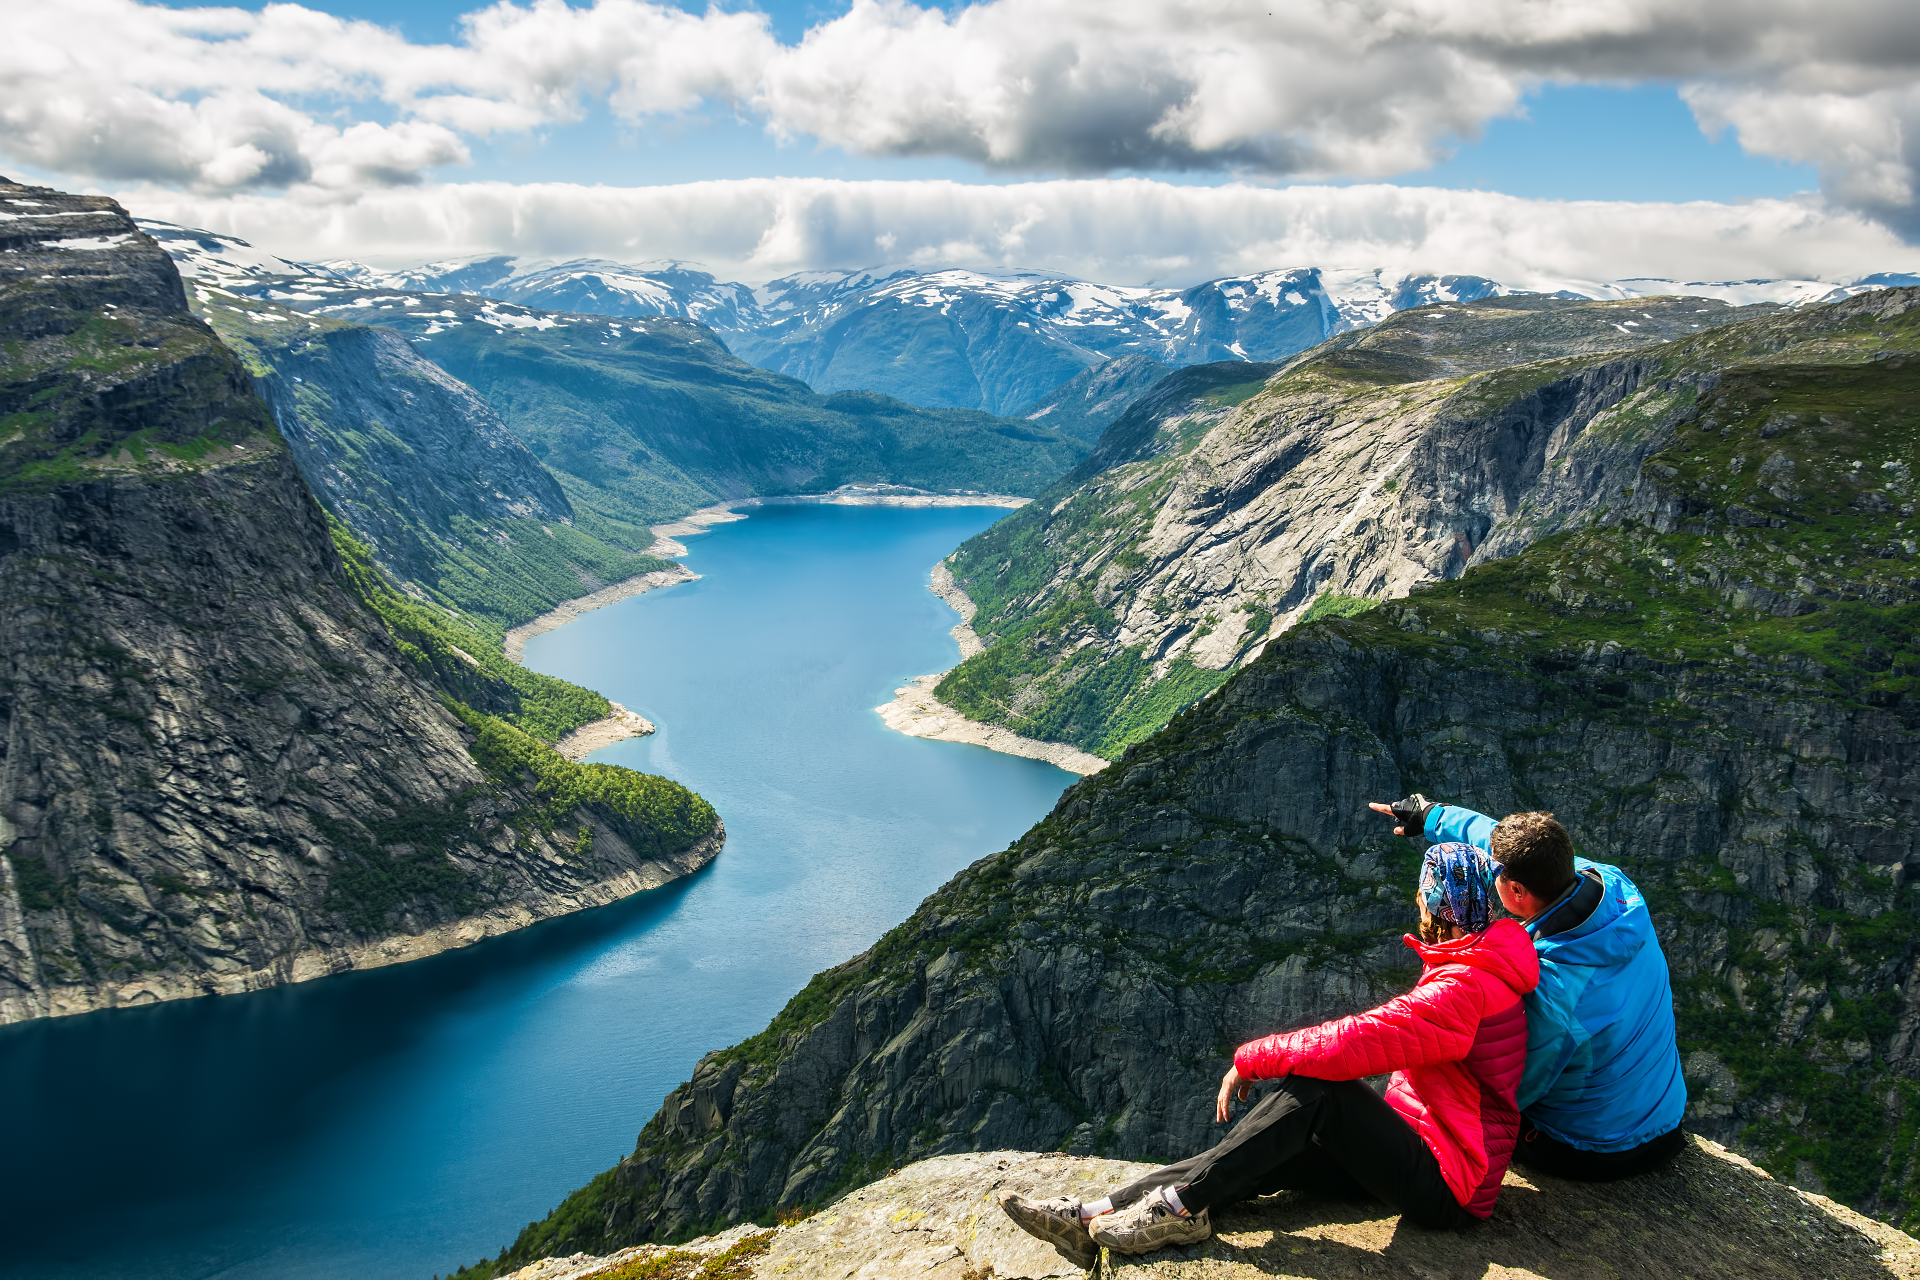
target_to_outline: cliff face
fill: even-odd
[[[938,696],[968,716],[1113,757],[1256,655],[1268,639],[1316,612],[1352,610],[1512,554],[1540,537],[1595,520],[1635,485],[1639,467],[1725,365],[1781,347],[1809,350],[1864,325],[1858,301],[1771,318],[1693,298],[1592,304],[1537,297],[1422,308],[1325,344],[1287,366],[1213,365],[1187,370],[1160,383],[1112,428],[1089,460],[1028,508],[965,544],[949,561],[956,580],[980,608],[973,625],[990,647],[943,680]],[[1839,362],[1867,358],[1866,349],[1823,354]]]
[[[1856,300],[1808,325],[1722,335],[1719,378],[1697,389],[1607,514],[1363,615],[1301,626],[1103,773],[1077,784],[1025,838],[958,875],[867,954],[816,978],[760,1036],[707,1058],[644,1128],[633,1154],[521,1236],[527,1254],[688,1234],[698,1225],[814,1203],[923,1155],[1010,1146],[1157,1159],[1207,1141],[1213,1092],[1236,1042],[1364,1007],[1413,977],[1404,945],[1416,856],[1365,804],[1417,789],[1497,814],[1544,806],[1565,818],[1583,854],[1625,866],[1647,894],[1671,965],[1695,1130],[1734,1142],[1780,1175],[1911,1227],[1920,1221],[1920,899],[1910,877],[1920,862],[1920,713],[1914,471],[1920,460],[1920,360],[1903,353],[1920,329],[1919,293]]]
[[[594,773],[566,774],[571,790],[503,724],[458,718],[412,672],[384,628],[351,591],[324,522],[239,360],[190,314],[173,264],[110,201],[0,183],[0,337],[0,655],[0,1021],[207,993],[240,991],[424,954],[661,882],[709,859],[718,846],[718,820],[697,796],[657,779],[646,804]]]

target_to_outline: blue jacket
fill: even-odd
[[[1625,1151],[1670,1131],[1682,1123],[1687,1095],[1678,1051],[1668,969],[1643,898],[1629,878],[1616,867],[1576,858],[1576,868],[1599,873],[1606,891],[1587,921],[1549,938],[1533,938],[1541,964],[1540,984],[1525,997],[1529,1021],[1528,1055],[1517,1101],[1528,1120],[1548,1135],[1577,1148],[1602,1152]],[[1496,821],[1472,810],[1442,804],[1429,813],[1425,833],[1429,842],[1462,841],[1487,850]]]

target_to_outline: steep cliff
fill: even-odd
[[[1355,608],[1518,550],[1538,535],[1588,519],[1633,484],[1639,463],[1715,370],[1740,353],[1700,335],[1719,331],[1748,333],[1748,343],[1805,342],[1856,313],[1823,308],[1785,315],[1767,328],[1768,306],[1739,310],[1696,298],[1589,304],[1536,296],[1421,308],[1326,343],[1283,367],[1230,364],[1193,367],[1160,383],[1111,428],[1092,457],[1030,507],[966,544],[949,561],[956,580],[980,608],[973,625],[990,647],[945,678],[937,696],[970,717],[1112,757],[1223,680],[1273,635],[1318,610]]]
[[[1063,796],[1053,813],[1016,843],[959,874],[867,953],[815,978],[758,1037],[708,1056],[641,1131],[634,1153],[521,1235],[519,1257],[663,1238],[819,1201],[928,1154],[1011,1147],[1155,1159],[1207,1141],[1215,1083],[1239,1040],[1363,1007],[1412,977],[1404,946],[1415,855],[1365,804],[1416,789],[1496,813],[1545,806],[1565,817],[1583,854],[1625,866],[1647,893],[1671,965],[1695,1131],[1730,1141],[1779,1175],[1910,1228],[1920,1226],[1920,867],[1920,652],[1914,468],[1920,465],[1920,290],[1850,300],[1824,316],[1767,320],[1701,338],[1721,355],[1714,377],[1673,384],[1661,442],[1588,522],[1356,617],[1323,619],[1283,635],[1221,688]]]
[[[713,857],[722,834],[712,809],[677,785],[601,766],[573,766],[507,724],[445,700],[422,680],[348,578],[316,506],[240,361],[191,315],[173,263],[110,201],[0,182],[0,549],[0,1022],[262,986],[423,955],[663,882]]]

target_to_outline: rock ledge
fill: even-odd
[[[1100,1280],[1144,1280],[1148,1277],[1323,1280],[1768,1280],[1913,1280],[1920,1275],[1920,1241],[1824,1198],[1780,1183],[1744,1159],[1697,1137],[1674,1163],[1660,1172],[1614,1184],[1588,1185],[1510,1172],[1497,1212],[1486,1224],[1461,1232],[1432,1232],[1401,1224],[1378,1205],[1306,1199],[1290,1192],[1237,1206],[1219,1215],[1213,1240],[1132,1260],[1107,1253],[1097,1269]],[[775,1233],[769,1248],[749,1263],[756,1280],[1040,1280],[1083,1274],[1054,1250],[1016,1230],[994,1203],[997,1190],[1096,1197],[1149,1167],[1105,1159],[1017,1151],[935,1157],[906,1167]],[[644,1245],[609,1256],[547,1259],[514,1273],[508,1280],[586,1280],[670,1250]],[[708,1258],[765,1229],[745,1224],[681,1247]]]

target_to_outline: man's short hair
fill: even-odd
[[[1490,853],[1506,878],[1518,884],[1539,899],[1550,900],[1559,896],[1572,884],[1575,874],[1573,843],[1567,831],[1549,812],[1525,812],[1508,816],[1495,827],[1490,842]]]

